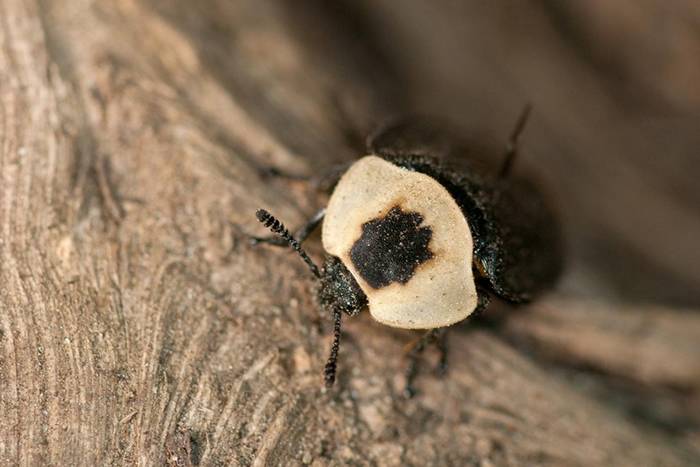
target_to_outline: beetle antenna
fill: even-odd
[[[320,273],[318,268],[298,242],[290,233],[284,224],[267,211],[263,209],[259,209],[256,213],[257,219],[271,231],[286,240],[289,244],[299,255],[307,265],[316,278],[321,278]]]
[[[337,361],[340,343],[341,331],[341,322],[342,314],[339,309],[334,309],[333,313],[334,325],[334,331],[333,342],[330,354],[324,369],[324,374],[325,384],[327,388],[332,387],[335,381],[337,366]]]
[[[510,172],[518,152],[518,144],[519,138],[522,133],[532,111],[532,103],[527,103],[520,115],[513,130],[506,146],[504,160],[499,173],[499,178],[504,178],[508,176]]]

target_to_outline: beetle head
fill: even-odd
[[[318,291],[318,295],[319,301],[325,309],[330,311],[337,310],[341,311],[349,316],[353,316],[359,313],[367,304],[367,298],[350,272],[337,257],[328,255],[325,260],[319,280]]]

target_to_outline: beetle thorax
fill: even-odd
[[[337,257],[350,272],[367,297],[371,314],[378,321],[394,327],[424,329],[446,326],[462,320],[472,312],[476,305],[476,291],[471,267],[473,243],[468,223],[456,202],[442,185],[427,175],[401,168],[376,156],[366,156],[352,165],[337,185],[329,202],[323,226],[323,244],[328,253]]]

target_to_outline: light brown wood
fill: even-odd
[[[417,382],[422,395],[411,401],[402,400],[402,347],[413,335],[377,325],[367,315],[347,322],[336,389],[322,390],[321,371],[329,343],[329,322],[317,307],[306,269],[291,253],[248,245],[245,232],[263,233],[253,218],[256,208],[267,207],[294,226],[324,200],[303,184],[261,178],[258,166],[268,164],[305,175],[356,156],[352,129],[362,134],[387,115],[404,111],[395,101],[396,80],[346,22],[335,22],[333,9],[314,3],[290,6],[289,2],[124,0],[109,2],[2,0],[0,8],[0,465],[472,465],[694,465],[696,452],[657,426],[639,423],[604,400],[596,399],[492,330],[465,329],[451,337],[453,367],[444,381],[425,374]],[[687,377],[687,366],[665,376],[654,364],[654,381]],[[620,360],[605,364],[614,373],[620,369]],[[320,254],[318,242],[311,241],[312,254]]]
[[[599,397],[613,397],[633,410],[664,425],[682,427],[679,431],[691,445],[700,446],[700,432],[697,428],[700,421],[700,366],[697,361],[700,354],[700,316],[692,310],[677,310],[656,306],[612,304],[598,301],[558,298],[543,301],[516,313],[504,313],[505,322],[502,330],[509,341],[528,353],[537,355],[540,361],[573,369],[572,373],[595,374],[595,378],[582,384],[594,385],[595,389],[591,392]]]

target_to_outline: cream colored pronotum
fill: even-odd
[[[401,168],[376,156],[370,155],[358,160],[341,178],[330,199],[323,224],[322,238],[324,249],[341,260],[355,278],[368,299],[370,313],[375,320],[390,326],[409,329],[431,329],[450,325],[463,320],[476,308],[477,294],[472,271],[472,259],[473,243],[470,228],[462,211],[447,190],[434,179],[424,174]],[[350,249],[361,236],[363,223],[384,216],[395,205],[403,210],[417,212],[423,217],[423,225],[433,229],[429,245],[434,257],[420,265],[406,284],[396,282],[377,289],[370,286],[357,271],[350,258]]]

